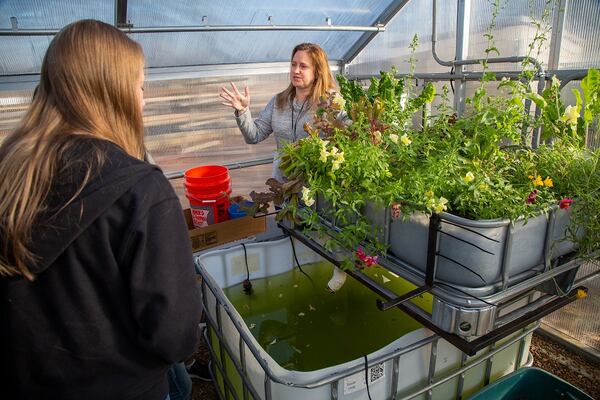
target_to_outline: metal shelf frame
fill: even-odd
[[[450,298],[464,292],[453,290],[451,286],[441,286],[435,281],[436,244],[440,218],[433,214],[429,229],[428,260],[424,279],[398,265],[394,260],[384,256],[378,259],[378,264],[416,285],[416,289],[404,294],[398,294],[379,284],[358,269],[344,271],[349,275],[383,298],[377,302],[377,307],[383,311],[394,307],[398,307],[420,323],[440,336],[471,357],[480,350],[517,331],[572,302],[588,290],[585,286],[575,287],[563,296],[551,295],[544,295],[532,302],[526,307],[516,310],[514,316],[499,318],[491,332],[471,339],[448,332],[435,325],[431,314],[420,308],[409,300],[427,291],[435,297]],[[507,307],[526,296],[533,296],[538,285],[551,279],[560,274],[578,267],[582,260],[569,260],[554,268],[508,288],[486,299],[494,299],[498,308]],[[333,264],[339,267],[341,263],[335,255],[323,247],[320,243],[297,228],[286,222],[280,222],[279,227],[287,234],[298,240]],[[476,301],[482,299],[470,298]]]

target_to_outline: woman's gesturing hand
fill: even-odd
[[[219,96],[226,101],[220,104],[234,108],[236,111],[241,112],[246,110],[250,103],[250,95],[248,86],[245,86],[243,96],[239,91],[235,84],[232,82],[230,82],[232,88],[232,92],[225,87],[222,87]]]

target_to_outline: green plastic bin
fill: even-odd
[[[537,399],[550,400],[558,399],[565,400],[594,400],[594,399],[572,385],[548,372],[538,368],[528,367],[516,371],[498,380],[476,393],[470,400],[539,400]]]

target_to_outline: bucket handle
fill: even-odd
[[[205,200],[199,199],[196,197],[188,193],[186,193],[186,196],[198,202],[203,203],[215,203],[218,201],[216,200]],[[223,191],[222,191],[218,193],[221,195],[219,196],[223,197],[228,196],[227,192]]]

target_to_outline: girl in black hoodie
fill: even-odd
[[[0,374],[2,398],[37,399],[165,399],[168,395],[167,372],[170,366],[189,357],[196,349],[201,306],[186,228],[177,196],[159,168],[144,162],[142,111],[143,105],[143,54],[140,46],[115,27],[93,20],[83,20],[67,26],[52,41],[43,61],[38,92],[20,125],[0,146]]]

